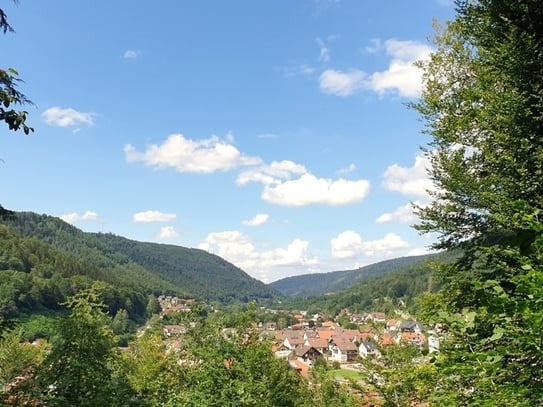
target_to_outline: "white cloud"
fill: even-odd
[[[407,204],[398,208],[393,212],[381,214],[376,220],[376,223],[384,223],[393,222],[408,223],[413,221],[417,218],[413,211],[413,205],[421,205],[420,201],[415,201],[415,202]]]
[[[178,172],[199,173],[212,173],[218,171],[227,171],[239,166],[250,165],[257,165],[261,163],[261,159],[257,157],[251,157],[243,155],[233,145],[214,136],[207,139],[199,140],[186,139],[182,134],[169,135],[162,145],[149,145],[145,152],[139,152],[130,144],[125,145],[124,150],[126,159],[129,163],[141,161],[148,166],[157,168],[174,167]]]
[[[427,157],[419,155],[415,159],[414,165],[410,168],[403,167],[396,164],[389,166],[383,175],[383,186],[389,190],[399,192],[405,195],[413,195],[423,197],[428,197],[427,191],[435,190],[435,187],[428,175],[427,170],[429,166],[429,161]]]
[[[364,254],[366,256],[372,256],[378,252],[387,256],[398,250],[408,248],[410,245],[399,236],[393,233],[389,233],[382,239],[370,241],[363,241],[360,235],[356,231],[348,230],[341,233],[330,241],[331,245],[332,255],[333,257],[342,259],[355,257],[360,254]]]
[[[359,69],[351,69],[347,71],[328,69],[321,73],[319,80],[320,89],[324,93],[340,96],[348,96],[360,90],[370,90],[382,95],[390,91],[395,92],[402,97],[419,97],[422,87],[422,70],[414,66],[415,61],[428,59],[432,50],[430,46],[414,41],[403,41],[395,39],[388,39],[383,43],[385,52],[391,58],[387,70],[367,73]],[[369,47],[365,47],[365,52],[369,54],[377,52],[382,46],[379,39],[374,39]]]
[[[326,45],[322,39],[318,38],[316,40],[318,47],[319,45],[320,52],[319,59],[324,62],[328,62],[330,59],[330,53],[329,49]]]
[[[161,227],[159,232],[157,236],[157,238],[162,240],[175,238],[179,236],[179,234],[175,229],[173,226],[163,226],[165,227]]]
[[[76,212],[60,216],[61,217],[59,218],[68,223],[73,224],[79,221],[94,220],[96,220],[98,217],[97,213],[91,211],[87,211],[82,214],[80,214],[76,213]]]
[[[409,251],[407,255],[410,256],[414,256],[425,255],[433,252],[433,251],[426,247],[421,247],[423,248],[415,248]]]
[[[335,205],[346,205],[361,201],[368,195],[370,187],[369,181],[365,180],[352,181],[341,178],[337,180],[318,178],[308,172],[304,166],[287,160],[283,161],[275,161],[270,164],[249,169],[239,174],[237,182],[240,186],[252,182],[260,182],[265,186],[261,196],[263,200],[275,204],[287,206],[306,206],[314,204]],[[346,170],[354,170],[353,164]],[[298,176],[295,180],[292,176]]]
[[[348,96],[365,86],[367,81],[366,74],[362,71],[354,69],[344,72],[332,69],[325,70],[320,76],[319,79],[320,88],[323,93],[339,96]]]
[[[43,112],[41,116],[47,124],[55,126],[63,127],[67,127],[76,126],[81,124],[94,125],[94,114],[86,112],[80,112],[75,110],[71,108],[63,108],[56,106],[48,109]]]
[[[332,250],[332,256],[336,258],[349,258],[353,257],[359,253],[362,249],[362,240],[361,236],[357,233],[351,230],[348,230],[341,233],[336,237],[332,238],[330,242]]]
[[[159,211],[155,210],[147,210],[149,211],[135,213],[133,216],[133,221],[137,223],[165,222],[171,221],[176,219],[176,214],[170,213],[163,213]]]
[[[294,174],[298,175],[308,173],[304,166],[288,160],[284,160],[282,161],[273,161],[271,164],[254,167],[240,173],[237,178],[237,183],[240,185],[244,185],[251,182],[258,182],[265,185],[278,184],[283,180],[291,179]]]
[[[97,214],[94,212],[90,211],[86,211],[81,217],[82,220],[96,220],[97,218]]]
[[[137,50],[126,50],[123,55],[123,58],[126,59],[133,60],[137,59],[141,56],[141,52]]]
[[[428,46],[415,41],[402,41],[394,39],[389,39],[384,43],[387,54],[392,57],[390,64],[387,70],[380,72],[376,72],[371,75],[370,82],[370,88],[381,95],[388,91],[396,91],[400,96],[407,97],[416,97],[420,95],[422,84],[422,71],[413,65],[416,61],[428,59],[432,49]]]
[[[254,218],[250,220],[245,220],[242,222],[244,225],[251,226],[258,226],[263,224],[267,222],[269,218],[269,214],[258,213]]]
[[[278,183],[277,185],[266,184],[261,196],[263,200],[274,204],[297,207],[315,204],[320,204],[336,206],[352,204],[361,201],[369,194],[370,184],[368,180],[358,180],[354,181],[346,180],[341,178],[335,181],[328,179],[318,178],[311,174],[307,173],[296,179]]]
[[[259,280],[266,282],[276,280],[278,271],[273,269],[292,266],[313,266],[319,263],[317,258],[311,257],[308,253],[308,242],[300,239],[295,239],[285,248],[278,248],[271,250],[259,252],[248,236],[238,231],[226,231],[220,232],[210,233],[206,238],[198,247],[216,254],[237,266]]]

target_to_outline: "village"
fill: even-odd
[[[343,310],[333,319],[325,319],[322,312],[310,315],[305,311],[290,312],[282,310],[261,309],[267,313],[288,315],[295,323],[283,329],[279,328],[277,323],[272,321],[266,322],[254,321],[253,328],[258,331],[259,340],[269,342],[273,353],[278,358],[285,360],[302,375],[306,377],[317,360],[325,361],[328,365],[346,369],[358,369],[360,360],[373,359],[377,362],[381,359],[381,350],[395,346],[410,345],[419,350],[419,355],[439,352],[439,329],[430,328],[402,313],[403,319],[397,315],[389,317],[383,312],[359,313],[351,313],[347,310]],[[163,324],[163,339],[168,342],[168,349],[176,351],[181,348],[184,335],[190,327],[184,324]],[[195,301],[173,297],[162,297],[158,298],[162,311],[162,317],[174,313],[189,313]],[[343,327],[337,320],[349,320],[349,327]]]

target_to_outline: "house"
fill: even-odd
[[[396,343],[391,335],[387,333],[385,333],[379,337],[379,344],[382,346],[388,346],[395,345]]]
[[[312,364],[315,360],[323,358],[323,354],[318,350],[313,347],[309,346],[303,346],[298,348],[297,348],[295,352],[298,359],[299,360],[307,364]]]
[[[273,331],[277,330],[277,323],[272,321],[268,322],[267,321],[264,325],[264,327],[266,330]]]
[[[183,325],[165,325],[163,328],[163,333],[165,337],[177,336],[186,333],[186,327]]]
[[[335,332],[334,330],[323,328],[325,329],[317,328],[316,333],[317,331],[318,338],[324,339],[328,341],[334,334]]]
[[[381,354],[377,347],[375,343],[370,341],[364,341],[358,346],[359,355],[364,358],[367,358],[368,356],[379,357],[381,356]]]
[[[315,339],[319,337],[317,331],[313,330],[306,330],[304,333],[304,339],[306,340],[311,339]]]
[[[331,360],[345,363],[355,361],[358,355],[358,349],[356,345],[352,342],[345,338],[341,337],[336,337],[331,340],[329,347],[331,354]]]
[[[373,312],[375,313],[371,313],[367,316],[366,320],[371,321],[375,323],[385,323],[386,321],[386,317],[385,313],[381,312]]]
[[[357,329],[339,329],[335,331],[337,332],[333,335],[336,336],[342,336],[352,342],[359,341],[360,341],[361,336],[361,332]]]
[[[283,344],[278,344],[280,345],[276,345],[272,346],[272,351],[277,358],[284,359],[288,359],[292,353],[292,351]]]
[[[423,347],[424,346],[426,342],[426,338],[422,333],[408,332],[401,332],[396,338],[396,342],[399,343],[403,342],[405,343],[409,343],[419,347]]]
[[[328,352],[329,346],[328,340],[321,338],[309,338],[304,341],[304,346],[309,346],[314,348],[320,352],[324,355]]]
[[[386,322],[386,330],[390,332],[395,332],[399,329],[401,322],[400,320],[392,319],[391,319]]]
[[[350,317],[350,322],[352,323],[359,324],[363,324],[366,320],[367,315],[365,314],[351,314]]]
[[[292,316],[294,317],[293,318],[297,320],[300,324],[301,323],[304,321],[305,317],[303,314],[296,314]]]
[[[433,335],[430,335],[428,338],[428,351],[431,353],[439,352],[440,346],[440,340],[437,336]]]
[[[303,335],[303,333],[294,331],[285,331],[286,335],[285,339],[283,340],[283,344],[288,348],[292,350],[297,348],[303,346],[305,341]]]
[[[412,320],[408,320],[400,323],[399,327],[399,331],[402,332],[411,332],[420,334],[421,333],[425,331],[425,327],[420,323],[416,321]]]
[[[340,325],[333,321],[326,321],[322,323],[322,327],[326,329],[333,329],[331,330],[338,328],[339,326]]]

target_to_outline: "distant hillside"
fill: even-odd
[[[377,310],[389,312],[395,309],[399,306],[413,309],[416,303],[415,299],[425,292],[436,292],[441,286],[441,277],[436,270],[437,265],[453,262],[458,255],[451,252],[442,252],[419,257],[416,261],[396,268],[392,268],[380,274],[374,274],[362,279],[346,289],[329,296],[320,295],[309,297],[291,297],[287,300],[289,307],[295,309],[308,309],[316,312],[318,310],[327,312],[331,315],[337,315],[340,310],[348,309],[352,312],[368,312]]]
[[[230,302],[257,299],[280,298],[281,294],[271,287],[253,278],[232,264],[217,256],[201,250],[162,244],[138,242],[110,234],[92,233],[84,232],[55,217],[28,212],[19,212],[12,218],[1,221],[19,234],[22,239],[36,239],[84,265],[84,274],[93,278],[117,286],[131,285],[140,287],[150,293],[168,292],[210,301]],[[32,253],[27,253],[26,257],[32,257]]]
[[[94,236],[117,253],[127,256],[130,260],[152,272],[164,280],[189,290],[196,296],[208,300],[217,300],[221,302],[230,302],[234,300],[247,301],[254,298],[270,298],[279,296],[279,292],[258,280],[251,277],[245,272],[218,256],[202,250],[171,245],[139,242],[110,234],[95,234]]]
[[[326,293],[332,292],[336,293],[344,290],[370,277],[385,274],[395,270],[423,260],[427,256],[408,256],[384,261],[352,270],[323,273],[309,274],[285,278],[271,283],[271,286],[288,296],[297,297],[306,297],[322,295]]]

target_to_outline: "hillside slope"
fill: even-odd
[[[388,273],[392,271],[421,261],[426,256],[411,256],[387,260],[353,270],[328,272],[328,273],[309,274],[290,277],[273,282],[271,286],[288,296],[297,297],[306,297],[322,295],[326,293],[334,292],[336,293],[344,290],[367,278]]]
[[[17,212],[14,217],[3,222],[14,229],[24,237],[38,239],[60,251],[76,257],[87,266],[92,268],[106,280],[131,279],[143,284],[149,292],[163,292],[168,289],[176,293],[210,301],[228,302],[233,301],[247,301],[253,299],[280,298],[281,294],[271,287],[253,278],[238,268],[219,257],[201,250],[153,243],[139,242],[110,234],[84,232],[55,217],[28,212]],[[133,273],[127,275],[127,269]]]
[[[138,242],[110,234],[96,234],[95,237],[117,253],[121,253],[137,264],[144,267],[163,279],[180,287],[190,288],[194,295],[209,300],[216,300],[225,303],[235,300],[247,301],[253,298],[257,299],[270,298],[280,296],[278,291],[258,280],[253,278],[240,269],[218,256],[199,249],[163,244]]]

